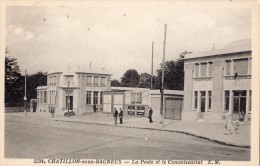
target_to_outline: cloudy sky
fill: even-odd
[[[108,70],[113,74],[112,78],[119,79],[127,69],[137,69],[138,73],[146,72],[150,73],[151,61],[151,44],[154,40],[154,68],[158,69],[159,65],[162,60],[163,46],[164,24],[167,24],[167,33],[166,60],[173,60],[177,58],[179,53],[186,50],[196,52],[212,50],[213,44],[216,50],[224,47],[228,43],[235,40],[245,39],[251,37],[251,12],[249,9],[205,8],[175,8],[164,3],[158,4],[157,3],[147,6],[140,6],[130,7],[122,6],[118,7],[114,6],[108,7],[101,6],[93,7],[77,7],[61,6],[29,7],[6,7],[6,45],[9,51],[8,55],[17,59],[20,66],[21,70],[27,69],[30,74],[40,71],[47,71],[59,69],[70,63],[80,66],[82,68],[88,68],[91,60],[92,68],[97,69],[104,68]]]

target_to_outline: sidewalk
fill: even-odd
[[[150,123],[147,117],[133,117],[125,116],[123,120],[123,124],[116,124],[115,126],[113,116],[109,114],[95,113],[97,114],[92,114],[83,116],[65,117],[55,117],[54,120],[59,121],[90,124],[105,125],[121,127],[146,129],[157,130],[182,133],[213,141],[222,144],[226,145],[246,148],[250,148],[250,124],[244,125],[240,125],[240,130],[238,134],[224,135],[224,124],[208,123],[190,122],[184,121],[170,120],[164,119],[164,125],[157,121]],[[117,122],[119,123],[119,118]]]

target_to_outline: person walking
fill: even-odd
[[[117,124],[117,122],[118,112],[116,108],[114,108],[114,112],[113,117],[114,115],[115,124]]]
[[[54,108],[51,108],[51,113],[53,118],[54,116],[55,112]]]
[[[151,107],[150,106],[149,114],[148,119],[149,117],[149,122],[152,123],[153,122],[152,117],[153,111]]]
[[[123,124],[123,111],[120,107],[119,120],[120,118],[120,124]]]

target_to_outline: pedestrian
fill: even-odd
[[[55,114],[54,108],[51,108],[51,113],[53,118],[54,116],[54,112]]]
[[[120,118],[120,124],[123,124],[123,111],[120,107],[119,120]]]
[[[93,107],[93,111],[96,112],[96,104],[94,104]]]
[[[114,108],[114,113],[113,114],[115,122],[115,124],[117,124],[117,120],[118,112],[116,108]]]
[[[150,123],[152,123],[153,122],[152,117],[153,111],[151,107],[150,107],[149,111],[149,115],[148,118]]]
[[[226,116],[225,127],[225,135],[227,135],[232,134],[233,130],[232,119],[232,113],[231,112],[227,112]]]

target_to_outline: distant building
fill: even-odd
[[[214,50],[207,52],[189,54],[184,60],[184,69],[185,73],[184,88],[184,96],[183,119],[186,120],[213,122],[221,122],[225,117],[225,112],[227,111],[232,112],[233,120],[238,120],[244,122],[250,119],[251,109],[251,60],[252,62],[251,53],[251,40],[248,39],[231,42],[224,49]]]
[[[111,75],[108,71],[102,70],[90,70],[82,71],[68,67],[67,71],[58,71],[48,72],[47,77],[47,86],[37,87],[37,112],[50,112],[51,108],[55,110],[55,113],[62,114],[68,110],[73,110],[77,114],[83,114],[86,112],[102,111],[103,91],[110,91],[111,79]]]
[[[118,111],[121,108],[124,112],[125,115],[134,116],[148,116],[149,107],[152,107],[153,111],[153,118],[160,121],[160,109],[161,97],[160,90],[151,90],[147,88],[143,88],[121,87],[111,87],[111,91],[107,91],[103,93],[103,113],[113,113],[115,107]],[[171,90],[164,90],[164,96],[163,100],[165,105],[164,116],[165,119],[172,119],[181,120],[182,116],[181,114],[183,103],[183,91]]]

